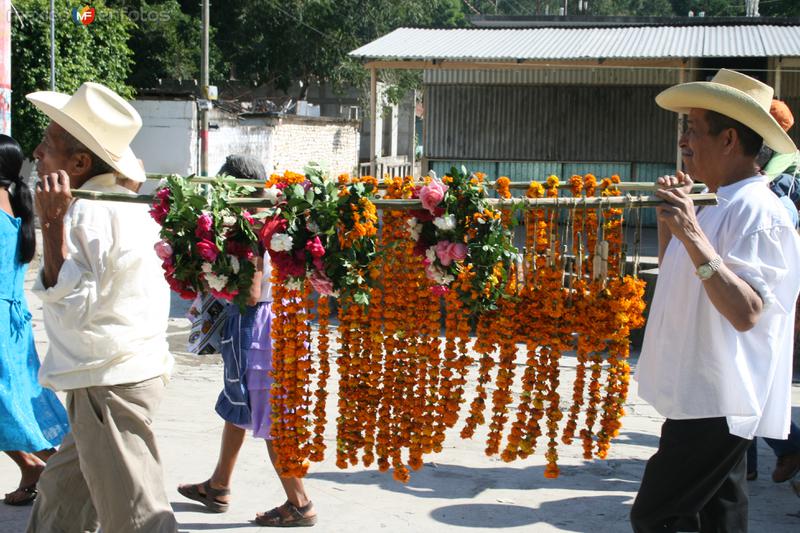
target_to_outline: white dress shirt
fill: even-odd
[[[165,338],[170,304],[169,289],[153,247],[158,238],[158,225],[150,218],[146,205],[129,203],[89,200],[74,200],[65,217],[65,235],[68,253],[54,286],[45,289],[40,272],[33,289],[43,302],[45,328],[49,337],[49,349],[40,369],[39,378],[42,385],[58,390],[62,390],[140,382],[155,377],[169,374],[174,362]],[[80,189],[135,195],[131,191],[118,185],[113,174],[103,174],[89,179]]]
[[[653,405],[660,414],[671,419],[726,417],[731,434],[750,439],[754,436],[786,439],[790,422],[792,359],[795,305],[800,287],[800,240],[778,198],[766,186],[762,176],[755,176],[721,188],[717,192],[719,205],[699,208],[697,215],[699,224],[726,266],[758,292],[764,303],[762,314],[751,331],[739,332],[712,304],[682,243],[673,237],[666,250],[660,268],[636,374],[639,396]]]

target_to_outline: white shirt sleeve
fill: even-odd
[[[750,285],[760,296],[763,302],[765,310],[773,305],[777,304],[784,315],[794,309],[794,301],[792,295],[785,291],[776,290],[791,270],[783,250],[794,250],[793,246],[786,241],[793,236],[788,233],[794,231],[790,228],[781,226],[775,226],[768,229],[762,229],[740,237],[723,258],[724,263],[738,276]]]
[[[56,284],[48,288],[44,287],[41,270],[34,284],[33,290],[42,301],[53,311],[49,316],[58,322],[57,327],[88,331],[92,330],[92,322],[97,316],[99,298],[103,293],[113,272],[111,256],[111,252],[114,242],[112,235],[115,220],[109,220],[108,213],[103,213],[104,219],[103,223],[98,223],[98,209],[90,208],[74,214],[70,219],[68,228],[67,241],[68,254],[59,272]]]

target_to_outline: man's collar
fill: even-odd
[[[97,191],[106,190],[115,186],[116,184],[116,175],[112,173],[103,173],[90,178],[81,185],[80,189]]]

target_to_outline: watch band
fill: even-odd
[[[722,264],[722,259],[718,254],[709,261],[709,262],[699,265],[696,270],[696,275],[703,281],[707,280],[714,276],[719,269]]]

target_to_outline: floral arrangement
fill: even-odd
[[[512,260],[516,254],[510,231],[503,225],[501,212],[491,207],[487,202],[483,174],[469,174],[463,166],[460,171],[454,167],[440,180],[434,176],[416,191],[415,196],[420,199],[423,209],[412,211],[413,217],[408,222],[410,232],[416,243],[415,252],[423,256],[426,274],[435,284],[432,291],[441,297],[454,287],[466,309],[473,314],[495,309],[498,298],[502,296]]]
[[[368,288],[372,283],[369,266],[375,254],[374,236],[377,232],[377,212],[370,200],[378,185],[372,177],[352,179],[344,174],[336,181],[331,180],[316,168],[309,168],[306,175],[289,172],[272,175],[267,182],[267,195],[276,199],[276,207],[269,209],[259,236],[278,272],[278,279],[290,288],[299,288],[306,278],[320,295],[337,296],[343,293],[352,294],[354,301],[364,305],[368,303]]]
[[[242,306],[246,304],[255,271],[254,259],[260,252],[255,219],[247,209],[230,204],[229,199],[250,195],[256,189],[239,185],[223,176],[218,177],[209,188],[177,176],[170,176],[157,192],[149,214],[161,225],[160,238],[154,249],[162,262],[165,277],[172,290],[185,299],[193,299],[202,291]]]

